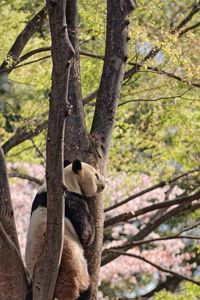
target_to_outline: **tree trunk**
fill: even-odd
[[[24,299],[28,289],[28,282],[21,256],[15,223],[9,187],[6,167],[5,160],[2,148],[0,148],[0,213],[0,299],[11,299],[13,300]]]
[[[12,205],[10,192],[9,187],[7,172],[4,155],[2,148],[0,148],[0,220],[3,227],[7,234],[10,238],[16,247],[20,254],[20,249],[16,229],[14,217],[14,213]]]
[[[64,157],[71,162],[76,159],[85,160],[87,150],[89,141],[88,136],[86,129],[81,91],[80,68],[80,54],[78,34],[78,0],[67,0],[67,5],[66,14],[69,36],[71,42],[75,50],[75,54],[72,60],[70,75],[69,88],[68,99],[72,107],[71,111],[71,115],[67,118],[65,128],[65,140]]]
[[[135,5],[134,0],[107,0],[107,23],[106,46],[103,70],[96,104],[94,117],[91,130],[91,150],[89,156],[90,163],[96,167],[103,173],[104,171],[111,140],[112,133],[113,129],[121,86],[124,74],[124,68],[127,57],[128,28],[129,20],[129,13],[134,9]],[[101,197],[98,197],[95,201],[91,200],[89,203],[89,208],[95,220],[96,226],[96,235],[94,243],[87,250],[87,256],[89,267],[89,272],[92,278],[91,296],[91,300],[96,299],[98,283],[99,272],[101,260],[101,253],[103,237],[103,223],[104,219],[103,206],[103,201]]]
[[[35,300],[52,300],[58,273],[62,250],[63,240],[64,220],[63,185],[63,136],[65,121],[65,117],[70,113],[70,106],[67,100],[68,94],[68,87],[70,68],[70,62],[74,52],[73,48],[69,40],[67,29],[65,12],[66,10],[66,0],[48,0],[47,2],[52,42],[52,48],[51,46],[53,64],[52,79],[52,87],[50,99],[50,105],[48,129],[47,142],[47,165],[46,170],[47,192],[48,203],[47,204],[47,224],[45,248],[42,257],[37,263],[34,275],[33,288],[33,295]]]
[[[21,256],[20,252],[16,247],[11,239],[7,234],[3,227],[0,221],[0,299],[5,300],[17,300],[21,299],[24,300],[26,296],[28,289],[28,283],[27,276]]]
[[[128,28],[130,12],[134,9],[135,5],[134,0],[107,0],[107,22],[106,45],[103,70],[100,86],[98,91],[95,112],[91,132],[101,138],[102,150],[106,159],[109,150],[113,127],[115,120],[117,106],[124,74],[124,68],[127,57]]]

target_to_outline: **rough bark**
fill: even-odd
[[[112,132],[114,124],[119,95],[124,74],[124,66],[127,59],[128,26],[129,22],[129,13],[134,9],[135,5],[134,1],[128,0],[107,0],[107,22],[106,45],[104,64],[100,85],[98,93],[94,117],[91,130],[91,153],[89,156],[89,162],[103,172],[105,168],[105,163],[110,145]],[[90,299],[96,299],[97,291],[98,279],[101,257],[101,252],[103,236],[103,222],[104,218],[103,209],[103,202],[101,196],[94,201],[89,201],[89,208],[96,222],[96,236],[93,244],[87,251],[87,255],[89,268],[89,272],[92,278],[91,295]]]
[[[124,68],[127,57],[128,26],[129,22],[129,15],[135,6],[135,2],[132,0],[125,0],[121,1],[107,0],[107,24],[106,45],[103,72],[98,92],[95,113],[91,131],[101,136],[102,142],[102,150],[106,159],[111,139],[113,126],[114,124],[117,106],[122,82],[124,75]]]
[[[0,299],[5,300],[17,300],[21,299],[24,300],[26,296],[28,288],[28,282],[26,273],[20,253],[11,239],[7,234],[1,222],[0,223]]]
[[[88,148],[88,136],[86,132],[86,128],[84,114],[82,98],[81,90],[80,69],[80,54],[78,34],[78,0],[67,0],[67,5],[66,14],[69,36],[71,42],[75,50],[75,54],[72,60],[70,74],[69,87],[68,100],[72,106],[71,115],[67,118],[65,126],[65,144],[64,153],[65,159],[72,161],[77,158],[82,160],[86,160],[86,151]]]
[[[25,269],[22,260],[19,245],[15,224],[14,217],[9,187],[6,167],[5,160],[2,148],[0,148],[0,299],[11,299],[13,300],[24,299],[27,292],[28,287],[28,283]]]
[[[9,187],[7,172],[4,155],[2,148],[0,148],[0,220],[3,227],[7,234],[14,244],[20,253],[19,243],[18,240],[15,223],[14,218],[14,213],[12,205],[10,192]],[[0,269],[1,267],[1,259],[0,261]]]
[[[43,254],[35,269],[33,285],[33,293],[34,299],[40,300],[44,299],[48,300],[52,300],[60,262],[63,240],[63,165],[63,137],[65,118],[69,113],[70,106],[67,100],[68,92],[68,86],[70,67],[70,61],[74,53],[73,48],[69,40],[67,29],[65,12],[66,4],[66,0],[47,0],[47,4],[50,26],[52,42],[52,58],[53,62],[52,81],[52,87],[50,99],[50,105],[48,129],[47,142],[47,162],[46,175],[48,200],[47,211],[47,221],[46,242]]]

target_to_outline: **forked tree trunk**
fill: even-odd
[[[135,8],[135,2],[132,0],[107,0],[107,27],[106,48],[104,64],[102,76],[99,90],[97,100],[94,118],[90,135],[88,137],[85,129],[85,125],[83,113],[83,105],[80,99],[80,89],[79,48],[77,44],[77,24],[76,20],[77,10],[77,0],[67,1],[70,8],[70,16],[67,14],[67,19],[69,20],[70,34],[76,53],[72,67],[70,85],[70,102],[73,106],[72,115],[66,122],[65,141],[65,158],[71,160],[78,157],[91,164],[103,173],[105,169],[105,165],[110,145],[111,137],[114,124],[119,95],[124,73],[124,67],[127,57],[127,45],[128,39],[127,30],[129,22],[129,13]],[[97,290],[101,256],[101,252],[103,236],[103,222],[104,218],[103,209],[103,202],[102,197],[97,197],[89,201],[89,208],[95,220],[96,232],[96,236],[93,245],[88,248],[86,252],[92,283],[91,288],[91,295],[90,300],[97,299]]]
[[[47,146],[47,169],[48,203],[47,241],[44,253],[36,269],[33,287],[34,299],[41,299],[52,300],[62,248],[63,206],[62,195],[63,197],[62,182],[63,177],[62,170],[63,157],[62,152],[63,147],[62,143],[65,118],[69,113],[69,104],[67,100],[70,63],[73,53],[73,48],[70,43],[68,36],[66,22],[66,15],[68,21],[71,40],[76,52],[72,65],[71,81],[69,91],[70,102],[72,106],[72,116],[66,121],[65,142],[65,158],[71,159],[80,158],[91,164],[102,172],[104,172],[112,134],[120,90],[124,72],[124,67],[127,56],[127,29],[129,21],[129,14],[134,8],[135,4],[133,0],[107,0],[107,28],[105,57],[103,70],[90,136],[86,131],[81,96],[79,51],[77,31],[77,0],[67,0],[67,12],[65,0],[47,0],[52,40],[52,51],[53,65],[52,88],[50,100],[50,107]],[[97,290],[103,234],[103,199],[99,197],[89,202],[89,207],[96,223],[96,235],[94,243],[86,252],[92,282],[90,300],[97,299]],[[5,234],[5,229],[1,225],[0,234],[3,244],[13,244]],[[27,282],[24,270],[20,265],[20,256],[15,258],[19,265],[20,274],[24,280],[23,286],[27,289]],[[16,247],[12,247],[11,258],[15,252]],[[14,236],[10,239],[18,246]],[[11,232],[14,227],[11,226]]]

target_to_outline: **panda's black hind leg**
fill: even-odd
[[[80,294],[79,298],[76,300],[86,300],[90,299],[91,295],[91,288],[89,285],[89,288],[87,290]]]
[[[32,286],[32,281],[29,286],[28,292],[26,296],[26,299],[24,300],[32,300],[33,299]]]

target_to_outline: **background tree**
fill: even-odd
[[[190,277],[195,270],[194,262],[198,264],[198,236],[189,234],[184,240],[182,231],[188,229],[195,233],[194,228],[198,226],[198,213],[193,212],[199,208],[198,177],[198,144],[199,98],[198,94],[199,82],[198,54],[199,50],[199,1],[169,1],[165,3],[158,1],[139,1],[136,9],[132,15],[129,27],[129,49],[128,61],[126,52],[128,15],[135,5],[132,1],[108,1],[106,8],[104,2],[100,1],[87,2],[83,0],[78,5],[77,1],[67,1],[66,15],[69,37],[76,53],[72,60],[68,99],[71,105],[71,115],[67,118],[65,128],[65,158],[72,160],[78,157],[104,171],[107,158],[109,170],[116,176],[119,171],[128,173],[127,177],[120,173],[120,192],[116,185],[110,194],[118,203],[106,209],[105,234],[105,246],[110,248],[103,251],[102,264],[106,265],[102,270],[106,275],[112,267],[118,277],[122,271],[114,268],[122,262],[115,259],[120,255],[135,255],[136,260],[127,273],[121,273],[123,285],[116,291],[116,285],[110,286],[108,278],[101,286],[101,290],[113,299],[116,292],[124,294],[130,287],[131,278],[135,278],[132,289],[152,281],[156,286],[151,295],[164,287],[173,291],[184,279],[196,281]],[[50,40],[45,10],[37,0],[30,3],[15,1],[3,1],[0,5],[3,22],[1,40],[2,48],[0,53],[2,60],[0,85],[1,83],[1,125],[0,138],[8,161],[16,162],[26,160],[27,152],[32,162],[45,163],[44,150],[50,76],[49,60]],[[169,277],[161,276],[159,281],[152,277],[145,269],[143,259],[141,275],[136,267],[143,258],[142,254],[162,253],[165,247],[167,255],[174,255],[170,250],[169,238],[183,241],[175,248],[180,261],[174,260],[163,266],[156,265],[160,275],[163,271],[170,273]],[[93,276],[93,297],[95,297],[99,269],[102,238],[103,209],[102,200],[89,204],[95,218],[98,231],[94,245],[88,251],[90,271]],[[23,170],[15,170],[13,175],[28,178]],[[109,150],[115,115],[116,123],[110,153]],[[178,269],[173,273],[172,265],[182,265],[184,269]],[[157,188],[165,187],[164,193],[156,194]],[[104,24],[107,16],[106,47]],[[145,173],[151,176],[151,183],[147,177],[139,175]],[[122,91],[119,103],[118,98],[122,82]],[[187,260],[183,253],[192,253]],[[127,60],[126,71],[123,77],[125,60]],[[149,238],[148,244],[144,243],[144,238]],[[131,261],[129,256],[125,270]],[[5,36],[5,27],[10,29]],[[8,11],[12,18],[6,18]],[[136,185],[144,187],[135,190]],[[19,34],[15,42],[16,35],[16,28]],[[97,255],[91,257],[91,251]],[[158,239],[157,244],[151,239]],[[188,272],[181,276],[188,267]],[[171,281],[176,283],[172,288]],[[182,189],[177,192],[177,186]],[[80,22],[77,18],[79,12]],[[139,290],[138,294],[145,292]]]

